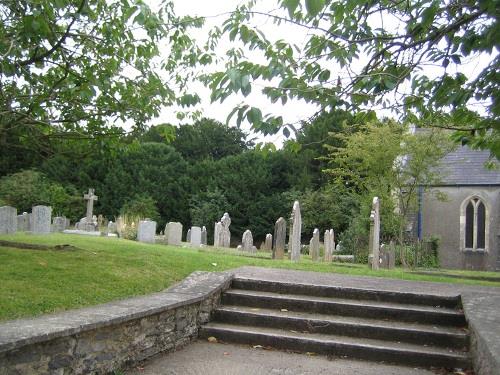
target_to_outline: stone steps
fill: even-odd
[[[465,318],[462,312],[454,309],[430,306],[402,304],[391,302],[384,302],[365,300],[345,299],[325,297],[318,297],[302,295],[282,294],[270,292],[263,292],[232,289],[224,293],[222,297],[222,305],[239,305],[260,308],[260,307],[326,314],[330,314],[365,318],[390,319],[400,321],[425,323],[441,325],[460,326],[465,326]]]
[[[462,349],[468,346],[469,342],[468,334],[464,329],[452,327],[443,328],[439,326],[411,323],[331,315],[315,314],[291,311],[284,311],[261,308],[253,308],[242,306],[228,306],[224,305],[214,311],[214,320],[218,322],[231,322],[231,324],[237,324],[249,326],[277,328],[288,330],[295,330],[299,332],[333,334],[402,342],[439,346],[457,349]]]
[[[254,327],[215,322],[203,326],[200,332],[200,338],[216,337],[218,340],[243,344],[269,346],[273,348],[303,352],[307,352],[326,355],[344,356],[367,360],[388,362],[414,366],[433,367],[459,368],[470,367],[470,359],[467,353],[440,348],[370,339],[363,339],[344,336],[296,332],[272,328]]]
[[[232,288],[223,293],[220,307],[214,312],[212,322],[200,328],[200,336],[204,338],[213,336],[222,341],[265,346],[288,350],[349,357],[417,366],[429,367],[470,368],[471,363],[468,351],[469,337],[459,297],[441,297],[436,295],[386,291],[276,282],[236,278],[232,283]]]

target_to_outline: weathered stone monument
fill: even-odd
[[[0,209],[0,234],[14,234],[17,230],[17,209],[13,207],[9,206],[2,206]]]
[[[183,225],[179,222],[168,222],[165,227],[165,240],[168,245],[174,245],[178,246],[181,245],[182,235]]]
[[[155,239],[156,229],[157,224],[156,221],[152,221],[148,219],[146,219],[142,221],[139,221],[137,229],[137,239],[139,242],[150,243],[155,243]]]
[[[214,247],[222,247],[222,224],[221,222],[217,222],[216,224],[215,222],[214,233]]]
[[[291,239],[289,243],[291,244],[291,260],[296,262],[300,260],[301,240],[301,220],[300,205],[298,201],[295,201],[293,205],[292,214],[292,229],[290,235]]]
[[[250,252],[254,252],[253,249],[253,237],[251,231],[247,229],[243,234],[242,239],[242,250],[245,251]]]
[[[28,212],[23,212],[23,214],[19,215],[17,215],[17,231],[23,232],[31,230],[30,226],[31,218],[31,214],[26,213]]]
[[[186,242],[189,243],[191,242],[191,229],[188,229],[186,236]]]
[[[201,244],[206,246],[207,244],[207,230],[205,226],[203,226],[201,232]]]
[[[372,261],[371,263],[372,269],[377,270],[379,269],[380,259],[379,253],[380,245],[380,202],[378,197],[374,197],[372,203],[372,208],[370,216],[370,236],[369,243],[371,246],[370,251],[372,255]]]
[[[117,232],[117,223],[113,222],[114,221],[109,221],[107,227],[108,235],[111,234],[116,234]]]
[[[331,247],[331,243],[332,243],[331,239],[331,235],[329,230],[326,230],[324,234],[324,261],[327,262],[331,262],[332,260],[332,253],[333,251]]]
[[[77,229],[87,231],[97,231],[98,229],[97,217],[93,216],[93,209],[94,201],[98,201],[98,197],[94,193],[95,189],[89,188],[88,193],[84,194],[83,199],[87,201],[86,216],[80,220],[76,227]]]
[[[320,260],[320,251],[319,246],[320,238],[319,229],[315,228],[313,232],[313,237],[311,238],[309,250],[312,261],[316,262]]]
[[[192,247],[200,247],[201,243],[201,228],[197,226],[192,226],[190,232],[190,243]]]
[[[380,263],[379,261],[380,268],[391,269],[395,268],[395,247],[393,241],[391,241],[389,245],[381,245],[380,248]]]
[[[51,216],[52,208],[48,206],[38,205],[32,208],[32,232],[35,234],[46,234],[50,233],[51,229]]]
[[[287,225],[286,221],[282,216],[275,222],[274,237],[274,242],[272,254],[272,259],[284,259],[284,253],[286,241],[286,225]]]
[[[229,228],[231,224],[231,219],[228,213],[226,212],[221,219],[222,228],[222,232],[221,236],[222,244],[221,242],[222,247],[225,247],[229,248],[230,246],[230,242],[231,234]]]
[[[263,248],[264,251],[271,251],[272,249],[273,242],[273,238],[272,234],[268,233],[266,236]]]
[[[66,217],[62,216],[63,217],[59,216],[53,218],[52,227],[52,231],[55,232],[61,232],[65,230],[69,227],[69,221]]]

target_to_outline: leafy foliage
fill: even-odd
[[[133,198],[125,203],[122,208],[120,214],[128,216],[137,217],[143,220],[147,218],[156,221],[160,219],[160,215],[156,207],[156,203],[154,199],[150,196],[146,194],[138,194]]]
[[[30,212],[33,205],[51,205],[55,215],[64,215],[73,221],[79,219],[79,213],[82,209],[82,200],[73,189],[67,189],[58,183],[50,180],[44,175],[39,172],[31,170],[25,170],[4,177],[0,179],[0,199],[7,204],[17,208],[18,212]]]
[[[387,0],[378,2],[315,0],[277,0],[278,9],[262,10],[254,0],[240,5],[210,37],[217,40],[228,37],[239,51],[237,55],[229,53],[225,70],[204,75],[204,82],[212,89],[212,101],[224,101],[229,95],[242,93],[245,97],[251,90],[263,86],[262,91],[272,103],[279,102],[285,104],[291,99],[298,99],[315,105],[322,110],[342,107],[350,110],[362,108],[391,108],[404,119],[417,125],[423,124],[457,130],[457,139],[468,142],[475,147],[490,149],[495,156],[500,157],[500,150],[498,145],[500,105],[498,71],[500,66],[499,43],[498,4],[494,1],[436,1],[432,0],[397,2]],[[292,124],[284,124],[281,116],[262,113],[261,109],[242,104],[231,113],[236,116],[237,124],[247,119],[255,130],[268,134],[283,128],[286,133],[294,129]],[[303,47],[288,37],[276,40],[261,31],[263,17],[277,26],[283,24],[307,35]],[[481,61],[482,68],[476,73],[468,73],[461,67],[471,60]],[[482,106],[482,116],[473,113],[465,123],[460,116],[478,106]],[[211,40],[210,45],[220,46]]]
[[[0,3],[0,49],[2,53],[0,64],[0,157],[2,161],[12,159],[13,154],[20,155],[25,168],[31,166],[31,156],[46,156],[51,154],[53,144],[67,139],[91,139],[101,143],[112,142],[125,132],[121,125],[128,121],[135,129],[141,129],[152,118],[158,115],[160,107],[183,101],[182,83],[191,78],[186,72],[179,74],[178,68],[191,64],[191,54],[198,52],[186,32],[189,27],[201,25],[201,20],[181,19],[175,16],[170,3],[163,4],[158,12],[154,12],[142,1],[71,0],[9,1]],[[158,62],[160,40],[168,41],[169,57],[161,66]],[[10,172],[6,163],[0,172]],[[159,76],[160,67],[164,74]]]

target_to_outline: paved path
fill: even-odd
[[[329,375],[333,374],[352,375],[372,375],[376,374],[391,375],[434,375],[437,374],[428,370],[369,362],[343,359],[329,359],[323,356],[311,356],[304,354],[297,354],[271,350],[258,349],[248,346],[228,344],[210,343],[203,341],[198,341],[181,350],[173,353],[158,356],[146,362],[144,366],[130,370],[124,374],[131,375],[242,375],[262,375],[266,374],[279,375]]]

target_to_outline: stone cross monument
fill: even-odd
[[[84,200],[87,200],[87,204],[86,219],[87,223],[92,223],[93,215],[93,207],[94,201],[98,201],[98,196],[94,195],[94,189],[90,188],[89,189],[88,193],[84,194]]]

